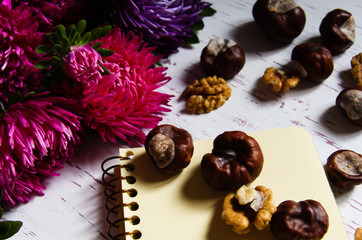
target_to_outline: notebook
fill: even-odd
[[[213,139],[194,142],[194,152],[190,165],[179,174],[170,176],[159,172],[148,158],[143,148],[120,149],[120,157],[110,158],[103,162],[104,180],[106,187],[105,192],[108,197],[106,205],[108,213],[109,233],[112,239],[143,239],[150,240],[159,239],[182,240],[235,240],[240,239],[251,240],[264,239],[262,240],[274,239],[269,228],[259,231],[254,229],[249,233],[241,236],[233,232],[231,226],[226,224],[221,218],[222,204],[227,192],[220,192],[212,189],[204,180],[201,175],[200,162],[204,154],[211,152]],[[272,189],[276,206],[284,200],[299,201],[309,199],[318,200],[326,210],[329,216],[329,228],[323,240],[349,240],[347,235],[332,192],[327,179],[316,148],[309,133],[300,128],[294,127],[286,128],[249,133],[248,134],[257,140],[263,152],[264,158],[264,165],[260,176],[249,186],[263,185]]]

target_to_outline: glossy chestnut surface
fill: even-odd
[[[320,31],[321,38],[325,46],[334,54],[343,52],[350,47],[354,43],[355,39],[355,22],[353,17],[351,13],[345,10],[341,9],[335,9],[328,13],[323,19],[320,25],[319,31]]]
[[[151,130],[146,137],[145,142],[145,148],[146,152],[154,164],[157,169],[164,173],[173,174],[181,172],[183,168],[187,167],[190,163],[193,153],[194,149],[192,137],[186,130],[168,124],[164,124],[156,127]],[[155,144],[151,143],[155,140],[155,138],[161,139],[155,141]],[[160,157],[161,154],[165,156]],[[155,150],[156,147],[159,150]]]
[[[292,52],[291,59],[293,63],[299,71],[301,77],[306,78],[312,81],[317,82],[321,82],[328,78],[332,73],[334,68],[334,64],[333,57],[330,51],[325,47],[319,44],[310,42],[308,43],[303,43],[298,45],[294,48]]]
[[[298,36],[300,35],[304,28],[306,21],[306,16],[304,11],[301,7],[297,5],[295,1],[291,0],[257,0],[253,7],[252,12],[253,17],[255,21],[267,36],[267,37],[276,42],[284,44],[290,42]]]
[[[211,76],[215,75],[222,78],[226,80],[231,78],[235,76],[243,67],[245,63],[245,53],[243,48],[235,42],[229,39],[223,39],[217,38],[215,39],[211,39],[206,47],[202,51],[200,58],[200,65],[201,67],[207,75]]]
[[[270,230],[277,240],[291,240],[295,239],[302,240],[316,240],[320,239],[324,236],[328,229],[329,225],[329,219],[328,215],[323,206],[319,202],[314,200],[309,199],[297,202],[290,200],[285,201],[279,204],[276,211],[273,215],[270,224]]]
[[[210,186],[216,190],[229,190],[238,188],[255,180],[259,175],[263,166],[264,160],[262,151],[258,143],[255,139],[243,132],[239,131],[228,131],[221,134],[214,139],[212,152],[204,155],[201,162],[201,172],[203,177]]]

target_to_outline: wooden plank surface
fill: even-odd
[[[330,154],[339,149],[349,149],[362,153],[362,129],[349,123],[335,108],[335,100],[340,91],[354,82],[350,74],[350,59],[362,50],[362,3],[358,0],[343,1],[339,0],[322,1],[308,0],[298,1],[306,13],[307,21],[305,28],[301,35],[290,44],[283,47],[279,47],[267,40],[253,20],[251,12],[254,0],[230,0],[224,1],[212,0],[213,6],[217,11],[215,15],[204,20],[205,28],[199,32],[200,43],[189,49],[182,49],[164,62],[164,66],[168,67],[168,74],[173,80],[159,90],[175,95],[171,102],[172,111],[164,115],[162,123],[167,123],[187,129],[196,141],[213,138],[224,131],[237,129],[247,132],[252,132],[291,126],[296,126],[304,129],[311,135],[323,165]],[[121,144],[106,144],[94,136],[90,136],[77,152],[73,160],[65,164],[65,168],[60,171],[60,176],[47,179],[44,197],[34,197],[29,203],[18,206],[5,214],[5,218],[11,220],[21,220],[24,224],[20,231],[13,239],[63,239],[84,239],[88,240],[105,239],[106,230],[103,188],[100,182],[102,173],[100,169],[101,161],[105,158],[117,154]],[[308,41],[319,41],[319,25],[323,17],[332,9],[342,8],[352,13],[357,23],[355,44],[345,52],[334,58],[334,72],[327,80],[320,84],[303,83],[300,87],[285,94],[277,95],[268,91],[259,81],[265,69],[270,66],[278,67],[289,63],[292,50],[297,44]],[[185,87],[203,75],[199,65],[200,52],[210,39],[215,37],[230,38],[237,42],[246,50],[246,64],[239,74],[228,82],[232,89],[232,96],[221,108],[208,114],[192,115],[185,112],[185,102],[180,96]],[[352,240],[356,227],[362,227],[362,185],[347,191],[332,187],[348,236]],[[150,130],[145,129],[145,134]]]

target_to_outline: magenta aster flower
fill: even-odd
[[[131,34],[125,35],[121,33],[119,29],[114,29],[111,33],[101,39],[102,45],[101,47],[113,50],[114,54],[105,58],[104,67],[110,71],[110,75],[103,75],[96,85],[85,90],[83,102],[86,107],[86,111],[83,119],[86,125],[96,130],[104,141],[108,140],[115,143],[116,137],[128,143],[134,140],[143,143],[145,136],[141,128],[154,128],[162,118],[159,115],[163,112],[169,111],[167,105],[171,97],[170,95],[155,91],[162,86],[172,78],[165,75],[166,68],[162,67],[158,67],[152,68],[153,64],[159,60],[161,56],[156,56],[152,55],[153,47],[142,46],[142,39]]]
[[[37,89],[39,87],[42,76],[39,70],[34,68],[34,64],[42,58],[35,50],[36,47],[42,43],[44,33],[39,32],[38,18],[31,9],[24,5],[21,5],[11,10],[7,0],[6,2],[0,3],[0,88],[0,99],[7,101],[7,97],[12,93],[18,91],[24,94]]]
[[[68,159],[73,155],[74,147],[79,144],[80,140],[79,133],[81,129],[80,124],[81,117],[73,113],[77,111],[76,106],[80,106],[76,101],[58,97],[42,97],[13,104],[6,111],[2,111],[0,119],[0,189],[3,190],[3,199],[9,206],[13,206],[18,202],[27,202],[32,193],[42,195],[42,189],[46,188],[40,183],[45,177],[56,175],[55,171],[62,167],[62,162]]]
[[[63,67],[64,71],[68,76],[72,78],[78,82],[84,83],[86,85],[92,84],[97,82],[101,77],[101,73],[99,72],[104,72],[100,65],[102,58],[100,54],[89,45],[83,45],[79,46],[72,46],[68,55],[63,58]]]
[[[199,0],[171,0],[167,1],[161,0],[111,0],[107,8],[110,21],[116,24],[120,24],[122,28],[132,31],[140,35],[142,35],[145,41],[159,47],[158,50],[167,55],[176,52],[178,47],[184,44],[185,39],[193,37],[192,32],[193,32],[192,25],[202,20],[200,14],[204,8],[208,7],[212,4]]]

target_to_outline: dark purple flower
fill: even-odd
[[[35,194],[42,195],[42,191],[45,187],[41,183],[45,177],[49,176],[58,175],[55,171],[62,167],[62,163],[73,155],[74,149],[80,142],[79,132],[81,131],[80,121],[82,117],[73,113],[78,111],[77,106],[80,106],[76,101],[58,97],[41,97],[11,105],[6,111],[1,111],[0,124],[0,188],[3,192],[3,199],[9,206],[13,206],[18,202],[27,202],[31,194]]]
[[[178,47],[184,44],[186,38],[192,37],[192,30],[191,26],[195,23],[201,21],[203,17],[199,16],[203,8],[210,6],[212,4],[199,0],[170,0],[166,1],[162,0],[111,0],[107,11],[111,21],[115,24],[120,24],[122,28],[124,28],[135,33],[143,36],[144,41],[149,42],[153,45],[158,46],[159,51],[166,55],[176,52]]]

